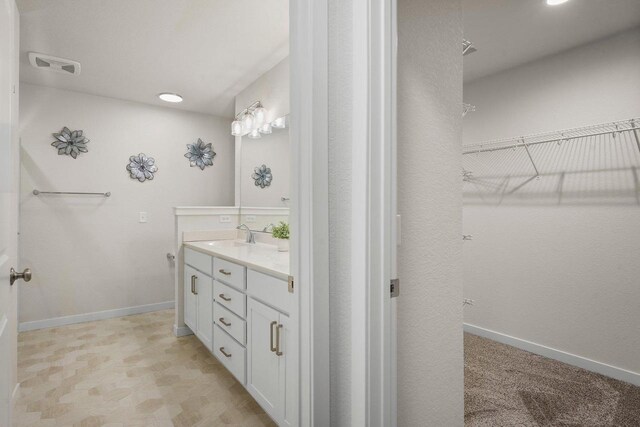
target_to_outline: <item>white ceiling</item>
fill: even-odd
[[[21,81],[99,95],[228,117],[234,113],[234,96],[288,55],[288,0],[17,0],[21,14]],[[79,61],[82,69],[80,76],[66,75],[31,67],[26,56],[29,50]],[[185,98],[181,104],[168,104],[156,98],[159,92],[179,93]]]
[[[474,43],[478,51],[464,57],[464,80],[467,82],[553,54],[612,35],[621,31],[640,25],[640,0],[571,0],[567,3],[553,7],[547,6],[545,0],[463,0],[464,12],[464,33],[466,38]]]

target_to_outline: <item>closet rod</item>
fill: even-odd
[[[40,191],[34,188],[33,193],[36,196],[41,194],[46,195],[46,194],[61,195],[98,195],[106,197],[110,197],[111,196],[111,192],[64,192],[44,191]]]

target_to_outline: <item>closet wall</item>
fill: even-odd
[[[466,200],[464,208],[464,234],[473,234],[473,240],[464,242],[464,297],[475,299],[475,305],[465,308],[464,318],[467,328],[509,341],[514,342],[584,365],[635,383],[640,383],[640,337],[638,333],[640,290],[640,207],[635,200],[610,198],[594,200],[585,197],[579,201],[542,202],[505,199],[501,205]],[[488,140],[640,117],[640,27],[607,39],[466,84],[464,88],[464,101],[477,106],[477,111],[468,114],[464,121],[464,144],[472,144]],[[552,350],[569,353],[578,357],[567,356]]]

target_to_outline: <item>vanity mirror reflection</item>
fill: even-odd
[[[263,126],[261,131],[246,134],[236,138],[236,143],[241,145],[235,149],[240,158],[235,161],[239,169],[238,174],[237,192],[239,211],[239,223],[244,224],[256,233],[266,233],[271,234],[274,226],[289,222],[290,160],[289,116],[286,115],[275,118]]]

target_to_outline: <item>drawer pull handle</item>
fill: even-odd
[[[227,271],[223,269],[220,269],[219,271],[220,273],[228,276],[232,274],[232,273]]]
[[[232,357],[232,354],[225,352],[225,351],[224,347],[220,347],[219,349],[222,354],[226,357],[228,358]]]
[[[228,327],[232,326],[231,325],[231,323],[227,323],[224,319],[224,318],[220,317],[222,318],[219,318],[219,321],[224,325]]]
[[[219,297],[225,301],[230,302],[231,300],[232,299],[227,297],[223,294],[219,294]]]
[[[273,343],[274,341],[274,332],[273,327],[278,324],[277,323],[276,321],[272,321],[270,324],[270,351],[272,352],[276,352],[276,348]]]
[[[276,347],[275,351],[277,356],[281,356],[284,354],[283,353],[280,349],[280,331],[283,326],[282,324],[279,324],[276,329]]]
[[[196,283],[197,277],[196,275],[192,275],[191,278],[191,290],[192,294],[197,295],[196,287]]]

